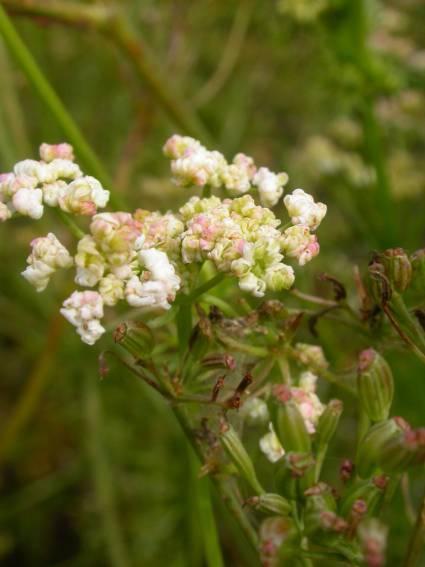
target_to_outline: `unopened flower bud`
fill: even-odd
[[[291,400],[292,395],[290,389],[285,386],[280,386],[275,389],[275,394],[279,400],[277,410],[275,416],[275,428],[278,436],[285,450],[303,453],[309,453],[311,449],[311,439],[306,427],[305,422],[295,402]]]
[[[275,480],[276,488],[280,494],[289,499],[295,499],[304,498],[304,493],[314,482],[314,466],[315,462],[311,454],[307,453],[297,453],[293,452],[287,454],[278,462],[276,471]]]
[[[359,400],[362,408],[372,421],[381,421],[387,419],[390,410],[394,392],[394,384],[391,370],[388,364],[382,356],[374,350],[370,348],[363,351],[359,356],[357,381]]]
[[[343,409],[343,404],[341,400],[334,399],[329,402],[321,416],[320,416],[316,431],[316,445],[318,449],[325,447],[329,442],[333,436],[337,428]]]
[[[284,498],[278,494],[270,493],[264,493],[259,496],[255,496],[247,500],[246,503],[252,506],[256,509],[263,512],[270,512],[276,514],[280,516],[286,516],[290,514],[291,510],[291,506],[289,502]]]
[[[323,526],[322,513],[331,513],[333,518],[336,513],[336,503],[329,486],[320,490],[314,490],[319,485],[316,485],[306,492],[306,499],[304,519],[306,533],[310,535],[318,531],[323,530]]]
[[[405,430],[409,428],[408,424],[401,418],[391,418],[391,419],[379,422],[371,427],[364,437],[359,447],[357,458],[357,470],[360,477],[365,478],[370,477],[373,472],[381,463],[383,455],[384,447],[388,447],[388,442],[394,438],[399,438]]]
[[[353,484],[344,494],[339,506],[341,516],[348,518],[359,501],[365,504],[368,514],[372,514],[377,505],[381,502],[385,493],[386,483],[379,482],[377,483],[373,480],[360,480]]]
[[[386,274],[384,265],[378,261],[374,260],[369,266],[368,270],[369,272],[369,290],[374,301],[379,305],[384,305],[390,301],[392,294],[392,288],[389,280]]]
[[[351,460],[347,459],[344,459],[341,464],[339,469],[341,481],[345,483],[349,481],[352,477],[355,468],[354,464]]]
[[[387,528],[376,519],[374,518],[368,518],[360,523],[357,532],[358,538],[360,542],[363,554],[365,564],[369,567],[383,567],[385,564],[385,555],[387,539]]]
[[[229,424],[221,434],[220,437],[221,442],[228,455],[237,468],[240,474],[252,488],[257,495],[261,495],[265,492],[258,480],[252,461],[249,456],[240,439],[235,430]]]
[[[425,248],[422,248],[413,253],[411,257],[412,271],[412,283],[417,289],[421,290],[425,289]]]
[[[381,259],[384,265],[387,276],[391,284],[395,289],[397,291],[401,293],[405,291],[411,282],[412,274],[412,266],[408,256],[402,248],[387,249],[381,256]]]
[[[388,473],[398,473],[406,471],[408,468],[425,463],[425,428],[408,429],[397,435],[392,437],[383,445],[379,463],[381,468]]]

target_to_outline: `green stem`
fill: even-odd
[[[111,181],[103,166],[95,154],[62,102],[45,77],[32,55],[23,42],[2,6],[0,6],[0,32],[5,42],[26,76],[62,129],[69,142],[73,145],[83,164],[92,174],[98,178],[105,187],[110,187]],[[118,199],[111,194],[111,203],[115,206],[119,206]]]
[[[159,70],[160,66],[148,47],[134,30],[129,19],[125,17],[121,10],[102,5],[96,6],[88,6],[81,3],[45,0],[41,1],[33,0],[29,3],[22,0],[3,0],[3,4],[10,8],[13,12],[28,16],[40,15],[65,24],[93,29],[102,33],[120,49],[132,65],[137,75],[150,90],[157,101],[176,126],[186,133],[201,139],[206,143],[210,142],[210,136],[199,119],[191,110],[182,96],[174,92],[170,85],[168,77],[164,77]]]
[[[200,461],[190,447],[190,458],[193,471],[196,498],[198,506],[199,519],[204,547],[206,562],[209,567],[224,567],[224,564],[214,514],[212,503],[212,497],[210,483],[208,478],[199,478],[199,467]]]
[[[391,188],[385,161],[385,152],[382,142],[382,137],[379,124],[375,114],[375,94],[371,88],[369,92],[361,92],[361,107],[366,148],[376,173],[376,206],[380,212],[379,219],[386,221],[379,224],[379,233],[381,245],[386,247],[395,245],[397,241],[397,216],[391,192]],[[357,0],[350,4],[351,10],[350,30],[353,38],[353,56],[356,60],[358,69],[362,76],[365,88],[369,90],[369,85],[373,85],[375,79],[370,50],[368,46],[368,22],[366,0]]]
[[[415,567],[419,565],[419,563],[425,543],[425,497],[424,497],[419,510],[418,513],[416,524],[409,543],[406,557],[404,563],[403,562],[404,567]]]
[[[96,373],[88,373],[85,377],[85,410],[88,428],[88,446],[99,510],[99,518],[104,531],[105,539],[113,567],[126,567],[130,564],[126,552],[116,507],[115,495],[113,490],[114,482],[104,450],[102,415],[98,385],[95,380]]]

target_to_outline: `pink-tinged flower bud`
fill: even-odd
[[[304,521],[306,532],[310,537],[316,532],[322,531],[324,527],[322,515],[324,512],[334,514],[336,515],[336,501],[329,486],[325,485],[324,483],[320,483],[320,485],[315,485],[304,494],[306,495]]]
[[[116,328],[113,334],[114,341],[125,349],[137,360],[141,360],[151,358],[152,350],[154,346],[154,338],[151,329],[141,321],[133,321],[129,322],[123,322]]]
[[[283,557],[285,562],[289,561],[288,566],[293,556],[292,545],[297,535],[297,531],[294,526],[293,521],[285,517],[278,517],[274,516],[265,519],[261,524],[259,532],[261,564],[265,567],[278,567],[281,563]],[[286,550],[287,544],[290,549]]]
[[[342,482],[346,483],[351,480],[352,477],[354,472],[355,467],[353,462],[352,461],[348,459],[344,459],[341,464],[339,469],[340,475]]]
[[[246,503],[247,504],[262,512],[268,512],[282,516],[288,516],[291,512],[291,506],[287,499],[284,498],[278,494],[270,493],[264,493],[259,496],[255,496],[247,500]]]
[[[359,476],[363,478],[367,478],[371,476],[373,472],[381,466],[384,453],[384,448],[388,448],[388,443],[393,439],[397,440],[402,436],[404,431],[409,430],[410,426],[401,418],[396,417],[383,421],[377,423],[371,427],[364,437],[359,447],[356,464]]]
[[[402,248],[387,249],[380,257],[384,265],[387,276],[391,284],[395,290],[401,293],[407,289],[412,279],[412,266],[408,256]]]
[[[81,292],[75,291],[68,299],[64,301],[63,306],[60,312],[70,323],[76,327],[77,332],[81,337],[82,341],[92,346],[101,336],[105,331],[99,320],[103,317],[103,303],[101,295],[94,291],[87,291]]]
[[[278,492],[286,498],[291,499],[297,499],[304,498],[304,492],[314,484],[314,468],[315,462],[312,455],[308,453],[291,452],[286,454],[278,462],[276,466],[275,481],[275,485]]]
[[[387,483],[381,482],[381,477],[378,477],[380,481],[376,482],[374,479],[366,480],[359,480],[356,482],[346,490],[339,504],[339,509],[341,516],[348,518],[359,501],[364,502],[368,514],[372,515],[377,506],[381,503],[384,496]]]
[[[50,144],[44,143],[40,145],[39,151],[41,160],[48,163],[56,159],[61,159],[73,161],[74,157],[73,147],[69,143]]]
[[[235,430],[230,425],[226,425],[220,435],[220,440],[226,452],[231,460],[238,470],[243,479],[249,484],[255,493],[255,494],[260,495],[265,492],[258,480],[253,463]]]
[[[415,287],[420,290],[425,289],[425,248],[418,250],[412,254],[411,258],[412,270],[412,282]]]
[[[292,399],[291,389],[283,385],[275,387],[273,394],[278,401],[278,405],[275,414],[275,428],[280,441],[287,451],[291,451],[305,453],[311,452],[311,439],[306,427],[303,417],[298,408],[296,403]]]
[[[381,468],[388,473],[398,473],[403,472],[414,466],[422,465],[425,461],[425,428],[409,429],[404,431],[397,436],[393,436],[384,443],[381,454],[379,463]]]
[[[361,522],[358,528],[357,533],[361,547],[365,564],[369,567],[383,567],[385,564],[385,555],[387,540],[387,528],[375,518],[368,518]]]
[[[387,419],[392,403],[394,392],[394,384],[391,370],[388,364],[382,356],[374,350],[370,348],[365,350],[360,354],[358,364],[358,375],[357,382],[359,401],[362,408],[372,421],[379,421]]]

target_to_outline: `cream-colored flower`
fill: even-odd
[[[49,233],[46,237],[35,238],[31,243],[32,250],[30,255],[27,259],[28,265],[26,269],[22,272],[23,277],[29,281],[39,292],[44,290],[47,286],[51,276],[58,268],[70,268],[73,264],[73,260],[67,249],[63,246],[53,233]]]
[[[325,204],[321,203],[315,203],[313,197],[305,192],[301,189],[297,189],[291,194],[287,195],[284,199],[284,203],[294,225],[303,225],[307,226],[313,231],[317,229],[327,212],[327,208]]]
[[[103,317],[103,301],[101,295],[95,291],[87,290],[82,292],[75,291],[68,299],[64,301],[62,309],[60,311],[63,316],[75,327],[83,342],[92,346],[101,336],[105,331],[99,320]]]
[[[274,463],[281,459],[284,456],[285,452],[276,434],[272,424],[270,421],[269,426],[269,432],[260,439],[259,444],[261,450],[265,455],[270,462]]]

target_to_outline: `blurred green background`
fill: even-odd
[[[211,148],[221,150],[229,159],[240,150],[254,157],[257,163],[290,174],[289,188],[303,187],[328,205],[328,215],[319,232],[322,252],[299,276],[296,287],[306,292],[322,292],[317,275],[324,271],[340,278],[354,294],[353,269],[356,264],[364,272],[372,250],[398,245],[411,252],[424,246],[425,238],[425,4],[420,0],[375,1],[371,0],[173,0],[116,0],[148,54],[149,70],[137,74],[125,51],[117,49],[112,32],[101,33],[83,25],[64,25],[45,16],[23,15],[18,7],[38,2],[1,1],[45,75],[103,163],[112,181],[110,187],[128,208],[173,209],[188,198],[191,190],[176,188],[169,180],[169,164],[160,151],[167,136],[184,130],[163,102],[170,98]],[[93,565],[200,566],[205,562],[199,526],[194,474],[187,446],[174,419],[162,403],[124,370],[114,366],[104,381],[98,379],[97,356],[112,340],[106,337],[93,349],[82,344],[58,314],[58,306],[69,293],[71,283],[59,275],[46,293],[38,296],[21,277],[31,238],[53,229],[65,243],[71,238],[50,212],[38,223],[19,218],[0,226],[0,330],[1,342],[0,421],[0,564],[7,566],[89,566]],[[4,45],[0,41],[0,170],[7,171],[20,159],[36,156],[39,143],[66,141],[63,130]],[[411,355],[402,351],[389,354],[396,381],[395,415],[401,414],[415,426],[424,425],[425,371]],[[420,470],[412,476],[407,499],[400,490],[386,515],[391,526],[389,565],[400,565],[411,524],[411,506],[416,507],[423,489]],[[331,322],[319,323],[319,340],[303,329],[305,342],[321,341],[332,364],[339,368],[352,365],[359,350],[368,344]],[[250,561],[233,544],[233,527],[219,503],[215,506],[227,565],[250,565]],[[354,434],[354,409],[349,408],[334,451],[335,471]],[[85,2],[83,7],[112,7],[106,2]],[[324,395],[340,395],[339,391],[323,386]]]

